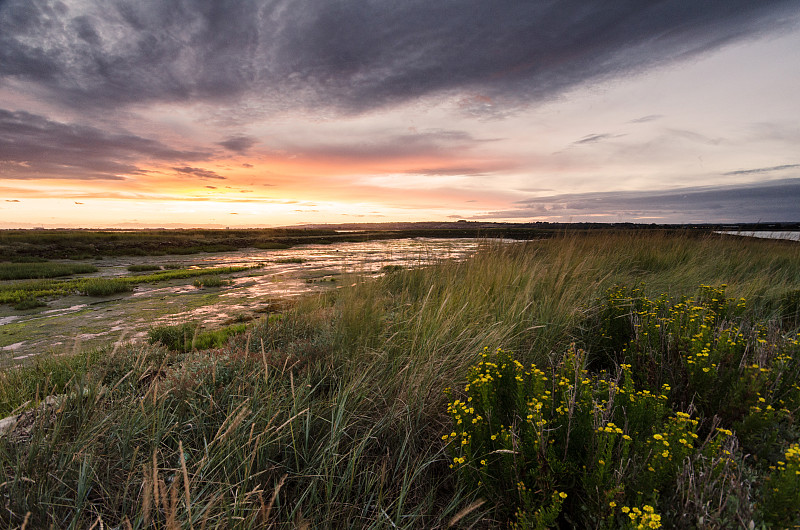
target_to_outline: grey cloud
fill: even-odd
[[[185,174],[204,179],[216,179],[223,180],[227,178],[220,175],[213,171],[200,168],[193,167],[187,166],[182,167],[172,167],[173,170],[179,173]]]
[[[667,222],[687,222],[697,220],[709,222],[798,221],[800,217],[797,206],[800,202],[800,178],[748,185],[693,187],[667,191],[627,192],[606,192],[556,195],[523,200],[518,202],[519,207],[512,210],[491,212],[474,218],[484,219],[545,217],[563,221],[592,218],[608,221],[629,221],[642,217],[662,218]]]
[[[355,113],[442,92],[478,93],[488,101],[510,105],[549,97],[585,81],[605,78],[692,56],[785,24],[799,13],[796,0],[728,0],[724,2],[696,2],[684,0],[540,2],[461,0],[385,2],[312,0],[307,2],[274,1],[206,2],[183,0],[110,0],[100,3],[47,0],[8,0],[0,6],[0,77],[29,81],[66,106],[85,109],[158,101],[226,100],[253,93],[274,110],[285,109],[287,104]]]
[[[594,143],[598,142],[619,137],[625,135],[616,135],[608,133],[601,134],[595,134],[589,135],[577,141],[572,143],[576,145]]]
[[[663,115],[657,114],[653,114],[631,120],[630,123],[644,123],[657,120],[663,117]]]
[[[420,157],[456,153],[461,156],[469,149],[494,140],[475,138],[466,132],[453,130],[431,129],[409,134],[386,131],[381,134],[373,134],[368,139],[356,137],[337,141],[297,144],[286,144],[277,146],[281,152],[289,156],[354,160],[379,160],[389,158]]]
[[[171,149],[160,142],[123,132],[111,132],[90,126],[59,122],[37,115],[21,111],[14,112],[0,109],[0,161],[13,163],[14,171],[3,171],[3,178],[71,178],[120,180],[125,175],[142,173],[135,163],[143,159],[160,160],[190,160],[204,158],[201,153]]]
[[[243,153],[245,152],[256,143],[256,139],[245,136],[233,136],[217,144],[229,150],[239,153]]]
[[[758,174],[789,169],[796,168],[800,167],[800,164],[787,164],[783,165],[769,167],[732,171],[724,173],[722,174],[728,176],[739,175]]]

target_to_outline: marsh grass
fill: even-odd
[[[208,275],[195,280],[194,279],[193,285],[198,288],[207,287],[220,287],[228,283],[222,279],[220,275]]]
[[[28,262],[24,263],[0,263],[0,280],[36,279],[61,277],[76,274],[81,274],[97,272],[97,267],[87,264],[51,263],[53,262]]]
[[[84,281],[79,289],[79,293],[89,296],[106,296],[119,293],[132,291],[132,286],[130,283],[118,278],[95,278]]]
[[[800,246],[772,241],[744,241],[653,233],[601,233],[506,245],[487,244],[472,258],[463,262],[444,261],[427,268],[395,271],[376,280],[346,279],[343,289],[302,299],[281,314],[267,316],[214,350],[170,351],[158,345],[129,345],[112,353],[79,360],[73,368],[48,368],[70,374],[69,384],[57,386],[22,368],[5,372],[9,382],[31,379],[40,385],[18,384],[7,400],[6,411],[47,392],[70,395],[57,412],[33,414],[37,426],[27,439],[10,435],[0,439],[0,483],[5,482],[6,507],[0,515],[5,526],[20,526],[29,511],[29,527],[89,527],[101,520],[107,527],[282,528],[377,528],[496,527],[506,526],[492,502],[480,502],[478,490],[457,478],[441,436],[451,433],[444,388],[463,385],[470,366],[477,362],[484,347],[512,349],[523,363],[551,366],[572,342],[588,333],[601,294],[614,284],[641,285],[652,297],[664,292],[676,297],[695,293],[698,284],[726,284],[729,297],[746,296],[758,318],[779,319],[784,295],[800,287]],[[64,358],[51,358],[53,364],[72,362]]]
[[[194,269],[161,270],[150,274],[127,276],[116,278],[93,278],[66,280],[31,280],[9,283],[0,285],[0,303],[15,304],[25,299],[32,298],[51,298],[67,296],[78,293],[93,296],[103,296],[116,293],[130,291],[136,285],[143,283],[152,283],[171,280],[192,278],[201,276],[227,274],[243,271],[260,267],[231,266],[227,267],[200,268]]]
[[[160,343],[171,351],[185,352],[193,350],[200,350],[214,348],[219,348],[225,345],[229,338],[235,335],[243,333],[247,328],[247,323],[237,323],[210,330],[204,330],[201,325],[195,322],[188,322],[175,325],[158,326],[151,328],[148,332],[148,340],[151,344]]]

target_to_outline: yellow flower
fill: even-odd
[[[614,501],[610,501],[609,504],[610,507],[612,508],[616,507],[616,503]]]
[[[565,499],[567,498],[567,494],[564,492],[559,492],[559,496],[561,499]]]

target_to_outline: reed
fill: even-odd
[[[380,528],[505,527],[493,502],[481,502],[479,490],[458,475],[442,436],[452,431],[444,388],[463,387],[470,367],[480,360],[483,347],[511,349],[522,363],[551,368],[569,345],[592,331],[603,293],[615,284],[638,285],[648,297],[694,295],[699,284],[727,284],[728,297],[747,297],[752,318],[764,319],[788,334],[798,331],[782,314],[800,285],[800,246],[789,243],[650,233],[611,234],[606,232],[507,245],[486,244],[474,257],[463,262],[444,261],[423,269],[399,269],[376,280],[349,278],[342,289],[305,298],[281,314],[263,318],[210,350],[170,351],[159,345],[128,344],[111,351],[40,359],[40,365],[8,369],[2,375],[2,409],[24,411],[28,422],[0,439],[0,483],[4,483],[5,508],[0,514],[0,525],[21,526],[27,515],[29,527],[91,527],[100,517],[107,527],[280,528]],[[66,395],[57,408],[42,407],[42,397],[49,394]],[[682,493],[703,489],[684,484]]]

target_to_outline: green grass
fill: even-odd
[[[218,275],[209,275],[195,280],[193,283],[194,286],[199,288],[206,287],[221,287],[227,283]]]
[[[800,288],[800,245],[775,241],[748,241],[651,233],[599,233],[505,246],[486,245],[475,257],[460,263],[443,262],[424,269],[399,270],[375,280],[347,279],[344,288],[302,299],[282,314],[261,319],[212,350],[172,351],[157,345],[128,345],[102,355],[42,358],[47,369],[17,368],[3,372],[2,408],[9,411],[46,394],[67,394],[58,412],[39,415],[35,429],[0,438],[0,483],[5,483],[0,525],[20,527],[29,511],[28,527],[90,527],[101,517],[106,527],[262,528],[272,524],[277,528],[423,528],[446,527],[507,528],[492,504],[478,504],[480,492],[458,477],[442,436],[452,431],[443,388],[463,387],[470,366],[476,364],[484,347],[511,349],[522,363],[548,367],[574,342],[591,334],[602,294],[614,284],[643,285],[644,295],[676,297],[694,294],[699,284],[727,284],[727,296],[748,298],[751,319],[767,320],[791,333],[794,293]],[[51,373],[62,374],[56,384]]]
[[[219,348],[225,345],[229,338],[235,335],[243,333],[248,326],[244,323],[234,324],[211,330],[203,330],[200,324],[193,322],[188,322],[183,324],[153,327],[148,332],[148,341],[152,344],[160,343],[171,351],[186,352],[193,350],[202,350],[212,348]]]
[[[130,292],[132,289],[132,285],[120,278],[93,278],[83,283],[79,289],[79,293],[89,296],[105,296],[125,292]]]
[[[42,262],[32,262],[28,263],[0,263],[0,280],[36,279],[61,277],[76,274],[92,273],[98,271],[96,266],[85,264],[77,264]]]
[[[236,266],[234,267],[221,267],[190,269],[165,270],[143,275],[136,275],[110,279],[100,278],[77,279],[60,281],[52,280],[33,280],[10,283],[0,285],[0,303],[17,304],[24,300],[32,298],[50,298],[66,296],[74,294],[83,294],[91,296],[104,296],[108,294],[130,291],[136,285],[143,283],[152,283],[171,280],[192,278],[201,276],[226,274],[248,270],[255,267]]]

